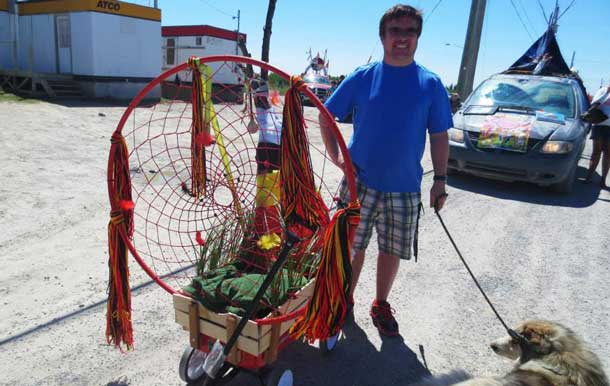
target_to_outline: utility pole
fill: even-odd
[[[236,45],[235,54],[238,55],[239,55],[238,48],[239,48],[240,30],[240,11],[238,8],[237,15],[238,16],[234,16],[233,19],[237,19],[237,28]]]
[[[486,5],[486,0],[472,0],[468,26],[460,68],[457,89],[462,101],[466,99],[472,91],[480,42],[482,28],[483,24]]]

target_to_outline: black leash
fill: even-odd
[[[462,262],[466,268],[472,279],[494,313],[508,333],[509,336],[521,345],[527,346],[530,343],[524,337],[512,329],[508,327],[491,302],[482,288],[465,260],[447,228],[440,214],[438,209],[437,202],[440,198],[448,197],[448,193],[444,193],[437,197],[434,206],[435,213],[439,220],[448,237]]]

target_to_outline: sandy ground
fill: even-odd
[[[189,336],[175,322],[171,297],[144,275],[131,259],[135,350],[125,355],[104,343],[107,276],[106,228],[109,209],[106,186],[106,166],[111,135],[125,107],[121,106],[0,102],[0,266],[0,385],[180,385],[176,367]],[[609,264],[610,192],[579,184],[573,195],[564,197],[524,184],[504,184],[458,176],[451,180],[445,220],[497,308],[510,324],[527,318],[540,317],[557,320],[571,326],[587,340],[610,370],[610,307]],[[504,333],[459,262],[431,210],[427,211],[421,223],[420,262],[402,264],[391,299],[401,326],[402,339],[381,339],[368,317],[368,307],[374,294],[375,248],[371,246],[358,290],[355,323],[346,326],[345,337],[331,356],[323,357],[316,347],[295,343],[283,351],[277,364],[293,368],[296,385],[406,385],[430,371],[438,373],[461,367],[476,374],[493,374],[510,369],[510,363],[494,357],[485,345]],[[233,385],[256,385],[256,380],[247,374],[236,377]],[[590,151],[588,147],[579,172],[581,177]],[[336,182],[340,174],[329,170],[328,178]],[[427,155],[423,163],[425,172],[432,169]],[[426,179],[423,188],[425,202],[430,183]]]

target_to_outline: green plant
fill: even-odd
[[[20,102],[31,103],[38,102],[37,100],[24,98],[14,94],[6,92],[1,88],[0,89],[0,102]]]

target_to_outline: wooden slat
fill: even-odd
[[[203,319],[199,319],[199,325],[200,331],[207,336],[220,340],[222,343],[226,343],[226,329]],[[262,352],[259,347],[259,341],[253,338],[241,335],[239,336],[236,345],[237,349],[241,350],[256,356],[260,355]],[[189,322],[189,314],[181,311],[177,310],[175,312],[175,319],[178,324],[184,327],[188,328]]]
[[[237,322],[235,317],[230,314],[227,318],[226,341],[227,342],[230,340],[236,330]],[[237,347],[233,346],[229,353],[227,357],[230,363],[239,363],[238,352]]]
[[[265,335],[261,338],[259,342],[260,350],[261,353],[265,352],[270,347],[271,343],[271,333]],[[290,320],[282,323],[281,324],[279,335],[281,336],[283,335],[291,328],[295,321],[294,320]]]
[[[207,320],[213,323],[226,328],[227,324],[227,317],[230,315],[234,315],[239,321],[240,317],[234,314],[228,313],[214,313],[198,303],[199,305],[199,312],[200,318]],[[188,308],[193,299],[177,293],[173,295],[175,309],[184,312],[188,312]],[[242,332],[243,335],[258,339],[260,335],[259,327],[254,321],[249,321]],[[263,326],[268,328],[264,329],[265,334],[271,328],[267,326]]]
[[[238,340],[236,345],[237,349],[242,350],[250,354],[257,356],[269,349],[273,340],[272,327],[279,326],[276,332],[278,338],[289,330],[294,323],[293,319],[280,324],[270,325],[259,325],[252,321],[248,321]],[[233,318],[236,324],[242,318],[232,313],[215,313],[210,311],[197,302],[197,310],[199,317],[199,329],[202,334],[218,339],[223,343],[227,343],[227,328],[229,323],[228,319]],[[280,315],[288,314],[304,306],[311,296],[313,292],[315,280],[312,280],[296,294],[294,299],[289,300],[278,308]],[[189,306],[195,301],[191,298],[177,293],[173,295],[176,320],[184,329],[189,330],[190,321],[188,316],[191,314]]]
[[[189,327],[190,343],[191,347],[196,349],[200,349],[200,337],[199,320],[199,316],[197,303],[193,302],[189,304]]]
[[[266,350],[261,350],[266,353],[265,358],[265,363],[270,364],[274,362],[277,358],[280,336],[280,324],[274,324],[271,329],[270,338],[269,348]],[[278,314],[274,314],[275,317]]]
[[[283,305],[279,307],[279,314],[286,314],[291,312],[295,310],[303,304],[302,300],[307,300],[312,296],[314,288],[315,280],[311,280],[298,292],[295,295],[296,298],[288,301],[283,304]]]

